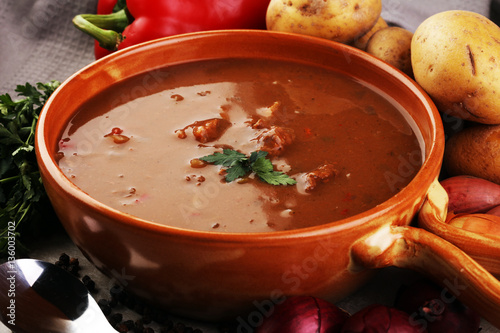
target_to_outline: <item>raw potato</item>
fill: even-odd
[[[413,77],[411,61],[411,44],[413,33],[403,28],[397,27],[389,27],[375,32],[369,40],[366,47],[366,52],[371,54],[380,59],[392,65],[405,73],[411,77]]]
[[[381,0],[271,0],[266,15],[267,30],[290,32],[314,36],[328,39],[343,43],[351,43],[356,39],[368,32],[376,23],[381,13],[382,7]]]
[[[485,179],[500,184],[500,125],[488,125],[478,124],[475,126],[466,128],[449,139],[446,144],[443,165],[450,176],[463,175],[469,175]]]
[[[479,14],[466,11],[455,10],[442,12],[434,15],[425,20],[415,31],[411,46],[412,52],[412,65],[415,79],[432,98],[441,111],[459,118],[486,124],[500,124],[500,28],[487,18]]]
[[[360,37],[354,40],[352,46],[364,51],[366,50],[366,46],[371,36],[376,32],[380,30],[388,27],[388,25],[386,21],[381,17],[379,17],[379,18],[374,26],[366,33]]]

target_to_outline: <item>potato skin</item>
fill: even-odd
[[[389,27],[387,22],[381,17],[379,17],[379,18],[373,27],[366,33],[353,41],[352,46],[364,51],[366,50],[366,47],[369,40],[373,34],[382,29]]]
[[[440,12],[428,18],[415,31],[411,46],[412,54],[412,65],[415,79],[431,97],[441,111],[456,117],[485,124],[500,124],[500,75],[500,28],[486,17],[476,13],[458,10]]]
[[[374,33],[368,41],[366,48],[366,52],[371,54],[380,59],[388,63],[402,71],[411,77],[413,77],[411,61],[411,44],[413,33],[403,28],[397,27],[387,27]]]
[[[330,39],[342,43],[351,43],[357,38],[369,31],[375,24],[381,14],[382,6],[381,0],[275,0],[271,0],[266,15],[267,30],[290,32]]]
[[[500,184],[500,125],[494,125],[476,124],[475,126],[466,128],[451,137],[446,144],[443,165],[446,171],[450,176],[465,175],[469,175],[485,179]]]

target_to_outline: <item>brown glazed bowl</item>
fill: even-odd
[[[440,170],[444,146],[444,135],[439,114],[429,98],[415,82],[394,68],[359,50],[337,43],[312,37],[265,31],[240,31],[204,32],[171,37],[128,48],[92,63],[65,81],[49,99],[39,119],[36,137],[36,149],[43,182],[61,221],[73,241],[97,267],[130,291],[179,315],[206,320],[237,319],[244,325],[257,326],[272,304],[282,301],[285,295],[313,295],[333,301],[338,300],[357,289],[371,277],[375,269],[392,265],[414,269],[428,274],[476,309],[489,321],[500,327],[500,287],[495,278],[474,260],[455,246],[430,232],[409,225],[434,187]],[[415,122],[423,139],[424,163],[415,177],[401,192],[373,209],[343,220],[305,229],[267,233],[223,233],[186,230],[153,223],[114,210],[95,200],[75,186],[58,168],[55,157],[58,140],[69,119],[84,102],[115,83],[135,75],[163,68],[170,64],[229,57],[269,58],[296,61],[329,67],[365,82],[401,105]],[[143,88],[154,84],[156,79],[153,74],[143,81]]]

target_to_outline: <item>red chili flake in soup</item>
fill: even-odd
[[[90,195],[112,207],[155,222],[183,228],[221,232],[261,232],[309,227],[331,222],[363,212],[387,200],[410,182],[421,166],[421,147],[412,123],[389,100],[361,83],[333,70],[295,63],[276,62],[272,60],[224,59],[169,66],[158,84],[141,90],[154,89],[116,106],[123,96],[136,96],[142,75],[117,84],[81,107],[62,135],[58,149],[59,165],[72,181]],[[109,138],[115,139],[124,135],[128,140],[109,145]],[[216,156],[218,163],[205,162],[205,156]],[[284,176],[288,185],[277,185]],[[133,188],[133,197],[123,196]]]
[[[118,144],[122,144],[127,142],[131,139],[128,136],[122,135],[123,131],[121,128],[115,127],[113,128],[112,128],[111,132],[105,135],[104,136],[104,137],[108,137],[112,139],[114,143]]]

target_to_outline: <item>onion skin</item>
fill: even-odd
[[[483,213],[499,205],[500,205],[500,185],[484,179],[471,176],[461,175],[448,178],[440,182],[448,194],[449,200],[448,211],[456,214],[469,213]]]
[[[310,296],[294,296],[286,299],[283,303],[276,305],[272,314],[264,320],[263,324],[256,328],[256,333],[329,333],[339,333],[343,325],[349,317],[348,313],[333,304],[318,298]]]
[[[407,313],[395,308],[383,305],[373,304],[361,310],[350,317],[347,321],[342,329],[341,333],[364,333],[368,332],[373,333],[421,333],[417,326],[411,323]]]
[[[480,325],[480,316],[462,303],[455,297],[450,294],[447,289],[441,287],[428,280],[420,280],[415,282],[411,286],[402,287],[398,292],[395,303],[395,307],[404,311],[409,314],[411,323],[414,323],[420,332],[437,333],[478,333]]]
[[[497,216],[500,216],[500,205],[498,206],[497,206],[493,208],[486,212],[486,214]]]
[[[484,234],[489,235],[496,236],[500,237],[500,216],[497,216],[489,214],[466,214],[462,215],[458,215],[452,218],[447,223],[452,226],[476,233]]]

